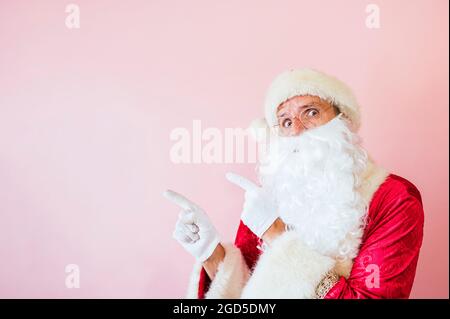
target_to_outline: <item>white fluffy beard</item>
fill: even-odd
[[[359,144],[360,140],[356,134],[350,131],[346,122],[340,115],[324,125],[307,131],[298,136],[292,137],[278,137],[270,143],[266,156],[259,166],[259,173],[260,181],[263,187],[268,187],[274,195],[277,202],[281,219],[287,224],[290,229],[297,232],[304,242],[311,248],[322,254],[341,260],[351,259],[356,256],[362,235],[367,206],[359,191],[362,174],[366,167],[368,159],[366,152]]]

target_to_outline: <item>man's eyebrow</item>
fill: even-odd
[[[318,102],[316,101],[312,101],[310,102],[309,102],[306,104],[300,107],[300,109],[302,109],[313,106],[320,107],[325,107]]]
[[[306,108],[313,106],[318,106],[316,105],[312,102],[311,102],[309,103],[308,103],[299,107],[299,110],[304,110]]]
[[[301,109],[302,109],[313,106],[320,107],[321,105],[316,101],[311,101],[306,104],[299,107]],[[277,114],[278,117],[282,117],[286,116],[286,112],[281,112],[283,113]]]

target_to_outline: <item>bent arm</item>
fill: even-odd
[[[250,271],[239,248],[230,243],[221,245],[224,251],[223,260],[219,262],[219,258],[207,266],[208,271],[201,262],[196,262],[192,271],[187,294],[187,298],[195,299],[199,298],[214,299],[235,299],[240,298],[242,291],[250,276]],[[205,278],[210,276],[207,271],[214,272],[213,278]],[[219,247],[218,255],[221,253]]]
[[[214,251],[212,259],[205,263],[196,263],[192,272],[187,297],[196,299],[211,298],[214,285],[212,282],[217,280],[217,276],[221,279],[223,278],[222,274],[229,272],[234,261],[235,268],[231,272],[242,275],[232,276],[238,279],[236,291],[231,294],[234,296],[229,298],[239,298],[242,290],[250,275],[250,269],[253,268],[261,252],[258,248],[259,239],[241,220],[237,231],[234,245],[230,244],[220,244],[221,247]],[[279,233],[279,228],[284,228],[284,224],[279,222],[275,222],[268,232],[266,237],[275,237],[275,233]],[[227,251],[231,251],[230,256],[227,256]],[[223,247],[223,259],[221,250]],[[220,265],[223,263],[222,268]]]

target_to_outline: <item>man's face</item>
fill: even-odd
[[[282,103],[277,109],[278,131],[281,136],[297,136],[306,129],[308,129],[322,125],[330,121],[338,114],[338,110],[330,103],[316,96],[306,95],[302,96],[296,96],[289,99]]]

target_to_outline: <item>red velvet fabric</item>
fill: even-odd
[[[418,258],[423,236],[424,215],[421,196],[419,191],[411,182],[397,175],[390,174],[374,194],[370,203],[366,225],[359,253],[355,259],[351,273],[348,279],[341,277],[337,284],[332,287],[324,299],[382,298],[408,298],[413,284]],[[261,252],[257,247],[260,239],[255,235],[240,221],[239,227],[236,235],[235,244],[241,251],[250,269],[254,267]],[[200,275],[198,295],[200,299],[204,298],[210,284],[210,280],[203,268]]]

